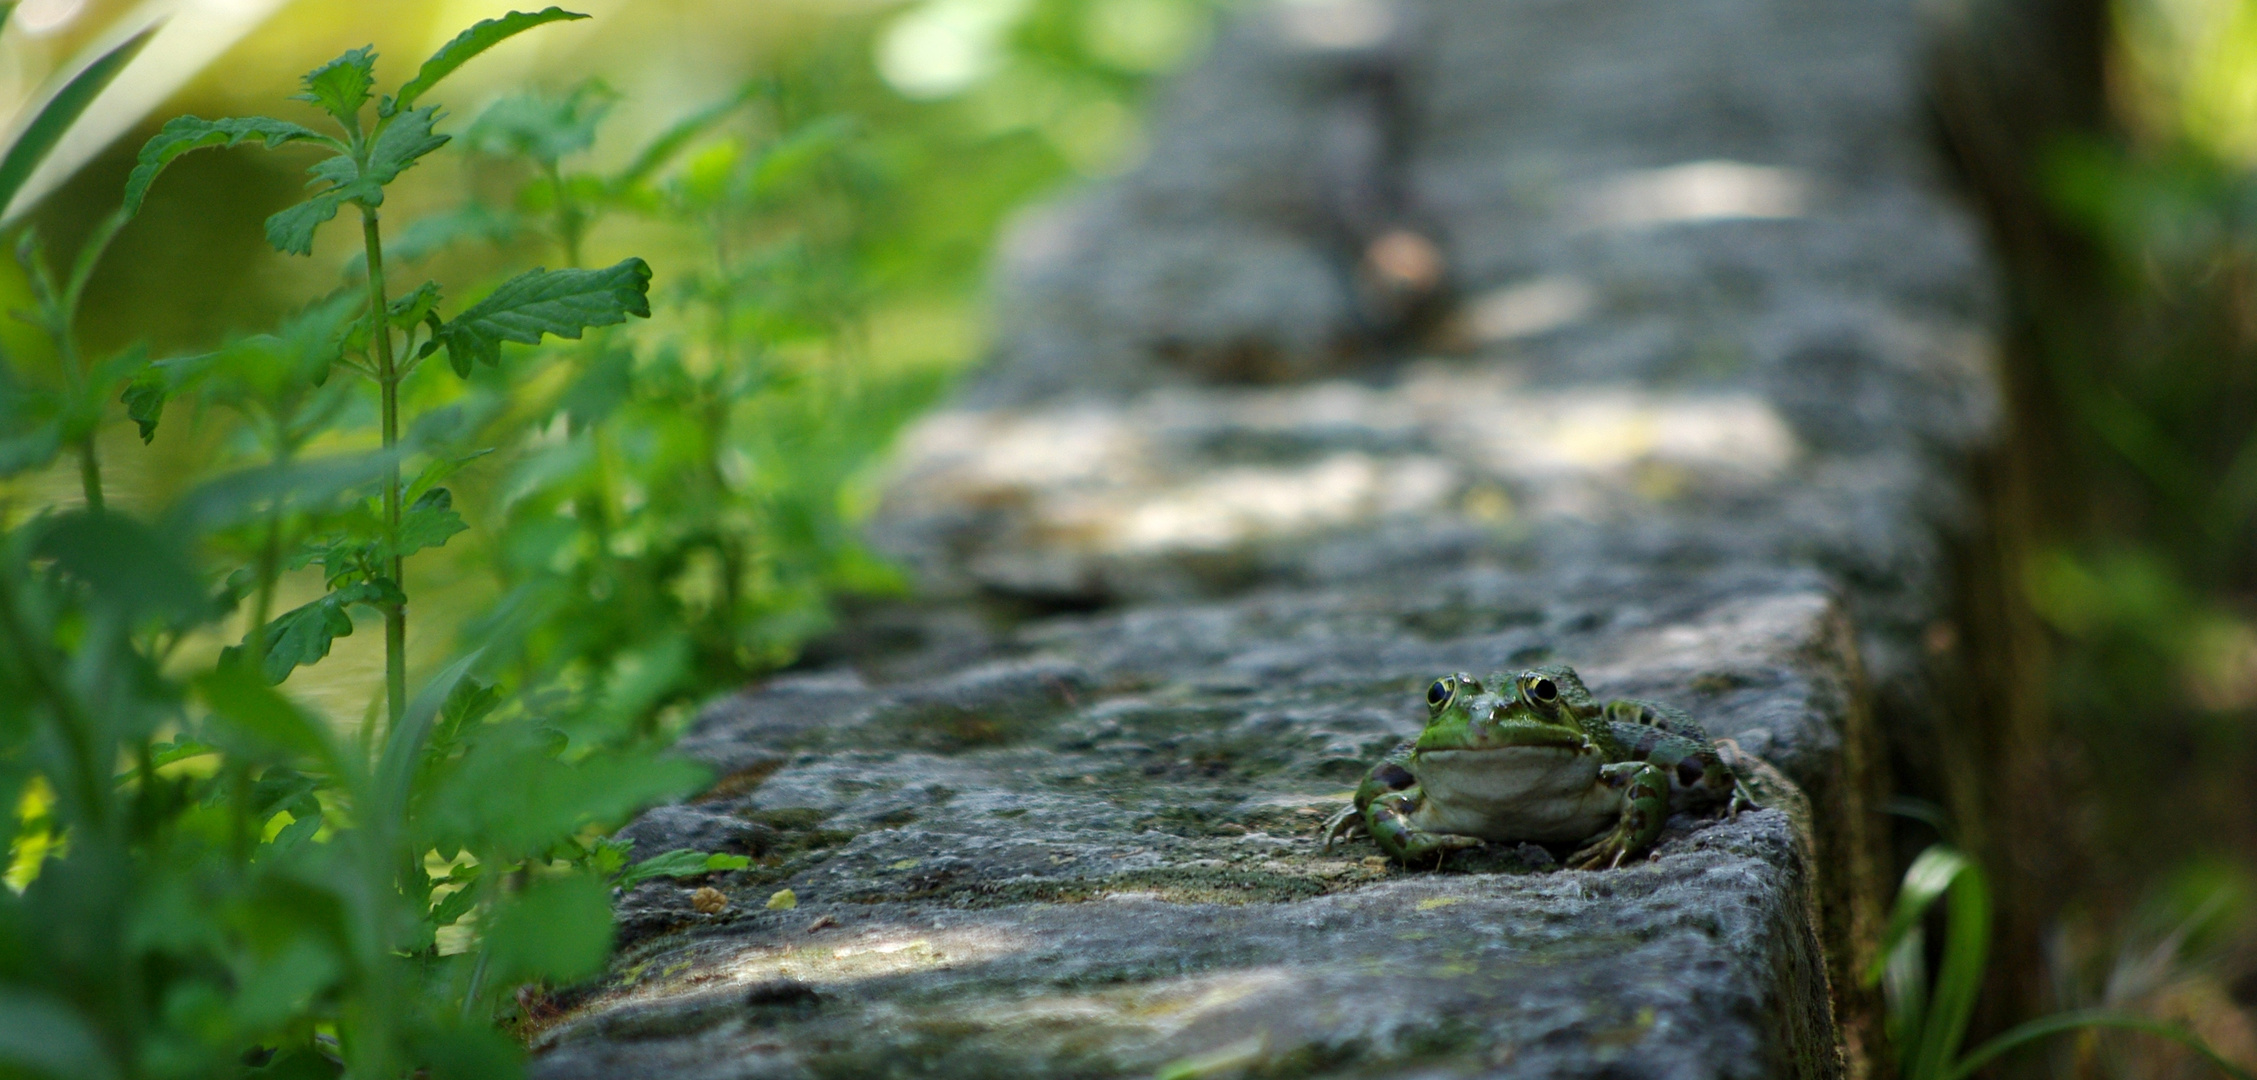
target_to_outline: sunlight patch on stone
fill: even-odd
[[[1588,228],[1609,229],[1740,219],[1780,219],[1804,216],[1812,199],[1812,181],[1801,170],[1718,160],[1708,160],[1655,169],[1622,172],[1600,181],[1577,207],[1578,223]]]

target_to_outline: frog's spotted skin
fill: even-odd
[[[1406,863],[1439,862],[1448,852],[1491,840],[1582,844],[1567,862],[1578,869],[1610,867],[1651,847],[1671,811],[1738,810],[1754,802],[1697,722],[1673,707],[1634,699],[1597,703],[1571,668],[1555,666],[1495,676],[1486,683],[1462,672],[1437,679],[1428,689],[1429,722],[1420,735],[1396,748],[1362,781],[1352,805],[1327,821],[1327,844],[1362,827],[1390,855]]]

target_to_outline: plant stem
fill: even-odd
[[[69,276],[59,294],[45,271],[45,256],[40,256],[43,302],[49,306],[49,330],[57,346],[62,365],[70,375],[76,392],[83,392],[85,375],[75,334],[76,314],[96,264],[129,218],[121,208],[102,219],[81,246]],[[91,431],[77,446],[83,491],[89,511],[103,511],[105,503],[98,451]]]
[[[542,163],[554,195],[556,211],[556,226],[566,265],[578,269],[582,264],[582,242],[587,224],[587,214],[571,197],[557,161],[549,158]]]
[[[90,434],[80,441],[78,449],[82,486],[88,510],[98,512],[103,511],[105,507],[102,478],[94,437]]]
[[[370,340],[375,351],[381,398],[382,445],[389,454],[399,444],[399,373],[396,366],[389,324],[378,214],[374,209],[363,206],[361,211],[370,299]],[[385,656],[388,723],[396,728],[403,719],[407,698],[405,662],[406,618],[404,595],[404,561],[397,552],[396,539],[402,516],[403,495],[399,463],[395,455],[388,461],[383,491],[383,510],[387,534],[394,542],[394,552],[389,559],[388,574],[404,599],[385,606]]]

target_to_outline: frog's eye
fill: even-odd
[[[1556,684],[1548,678],[1539,677],[1531,683],[1529,689],[1532,696],[1536,701],[1548,704],[1558,700],[1558,690]]]
[[[1437,678],[1429,687],[1426,696],[1426,700],[1431,709],[1439,710],[1447,706],[1455,694],[1457,686],[1455,679],[1450,677]]]

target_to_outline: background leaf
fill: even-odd
[[[610,950],[612,918],[607,888],[589,876],[575,876],[537,880],[514,899],[498,908],[484,945],[497,983],[508,983],[544,978],[557,981],[576,979],[599,971]]]
[[[501,341],[535,344],[546,334],[575,339],[588,327],[616,324],[631,316],[648,318],[650,311],[647,296],[652,272],[643,259],[633,257],[601,270],[533,270],[512,279],[444,325],[437,335],[457,373],[465,376],[474,362],[498,365]]]
[[[88,587],[97,601],[131,618],[155,616],[186,622],[212,613],[198,574],[174,538],[117,512],[73,512],[52,518],[40,532],[33,550]]]

